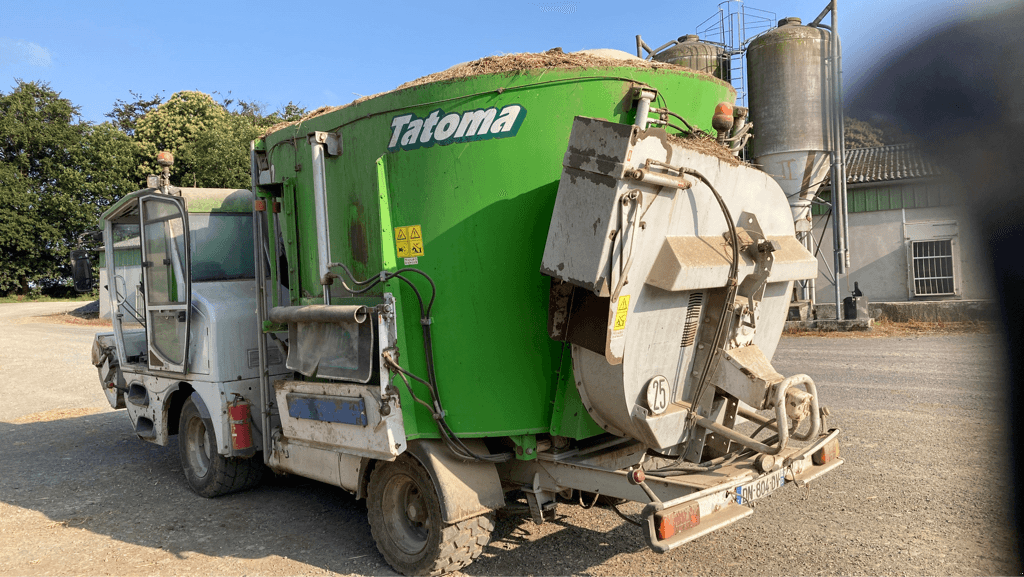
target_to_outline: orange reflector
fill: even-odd
[[[698,503],[690,503],[669,511],[656,512],[654,517],[656,533],[659,540],[664,540],[671,537],[677,533],[696,526],[700,523],[700,512]]]
[[[730,103],[726,102],[720,102],[716,107],[714,113],[715,116],[722,115],[726,115],[731,118],[734,116],[733,107]]]
[[[840,454],[839,448],[838,439],[833,439],[812,455],[812,462],[816,465],[823,465],[839,458]]]

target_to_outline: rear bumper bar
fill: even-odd
[[[753,477],[747,481],[740,482],[730,481],[671,501],[650,503],[644,509],[642,515],[646,521],[648,545],[655,551],[664,553],[718,529],[722,528],[752,514],[753,510],[737,492],[744,483],[760,477]],[[840,457],[820,465],[814,465],[813,455],[827,444],[837,439],[840,429],[834,429],[814,443],[783,458],[780,466],[784,473],[786,483],[802,486],[838,467],[844,462]],[[665,539],[659,539],[656,524],[658,518],[693,509],[694,503],[700,508],[699,522],[693,526],[677,532]],[[779,473],[777,468],[761,477]]]

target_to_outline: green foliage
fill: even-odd
[[[158,151],[170,151],[175,157],[175,163],[171,170],[171,183],[180,186],[199,186],[218,187],[224,185],[205,181],[200,183],[194,178],[202,168],[194,164],[203,160],[202,156],[190,150],[201,136],[210,131],[217,131],[222,139],[226,134],[229,113],[209,95],[195,91],[184,91],[173,94],[167,101],[147,113],[138,121],[135,136],[140,146],[143,160],[139,167],[139,177],[144,179],[146,175],[160,173],[160,168],[155,161]],[[194,176],[186,182],[181,179],[186,174]]]
[[[144,186],[146,175],[160,173],[155,161],[156,152],[167,149],[177,157],[171,173],[172,184],[183,186],[249,188],[249,144],[273,124],[300,119],[307,111],[292,102],[268,115],[261,103],[228,99],[218,102],[210,95],[195,91],[176,92],[167,101],[131,92],[133,101],[118,100],[106,116],[112,120],[96,125],[80,120],[79,109],[44,82],[18,82],[9,94],[0,93],[0,297],[16,292],[23,296],[42,291],[54,296],[69,291],[71,273],[69,251],[78,246],[78,235],[97,228],[100,214],[120,198]]]
[[[62,275],[61,264],[67,257],[69,240],[78,230],[84,218],[82,205],[77,195],[81,179],[76,168],[84,142],[84,127],[76,121],[78,109],[44,83],[19,83],[9,94],[0,94],[0,263],[0,295],[16,289],[23,295],[30,290],[29,282],[43,280],[43,284]]]
[[[182,91],[174,94],[165,102],[147,112],[137,121],[135,136],[142,158],[137,175],[140,179],[160,171],[154,161],[157,151],[168,150],[175,156],[175,163],[171,170],[171,183],[178,186],[248,188],[250,184],[249,159],[249,143],[261,135],[266,128],[284,120],[298,119],[306,110],[290,102],[284,109],[265,116],[263,104],[226,99],[219,103],[210,95],[194,91]]]
[[[906,142],[906,138],[892,125],[874,124],[853,118],[848,117],[844,118],[844,135],[846,149],[879,147],[892,144]]]
[[[129,101],[117,100],[112,110],[105,115],[118,130],[129,136],[134,136],[138,120],[144,116],[151,110],[160,104],[163,100],[157,95],[147,99],[140,94],[130,90],[129,92],[135,100]]]

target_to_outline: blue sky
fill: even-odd
[[[389,90],[402,83],[462,62],[501,53],[541,51],[558,46],[569,52],[589,48],[615,48],[634,52],[636,33],[653,47],[694,31],[702,22],[718,13],[720,1],[693,0],[657,3],[661,8],[639,9],[643,4],[611,1],[469,2],[412,3],[383,1],[350,3],[333,0],[317,2],[109,2],[30,0],[0,0],[0,91],[8,92],[17,79],[45,81],[81,108],[83,119],[100,123],[117,99],[131,99],[130,91],[166,98],[180,90],[200,90],[263,103],[270,111],[292,101],[309,109],[346,103],[357,97]],[[844,77],[849,88],[883,57],[946,21],[962,19],[1002,6],[1008,2],[965,0],[839,0],[839,22],[844,51]],[[825,0],[806,1],[750,0],[745,6],[775,13],[775,17],[798,16],[809,22],[826,6]]]

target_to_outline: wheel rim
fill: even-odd
[[[189,421],[186,433],[188,444],[188,460],[190,467],[198,477],[204,477],[209,470],[211,461],[211,448],[208,443],[206,426],[201,418],[194,418]]]
[[[429,512],[422,488],[408,475],[396,475],[389,480],[383,490],[382,509],[385,527],[392,540],[401,551],[409,555],[415,555],[421,552],[426,546],[431,527]]]

